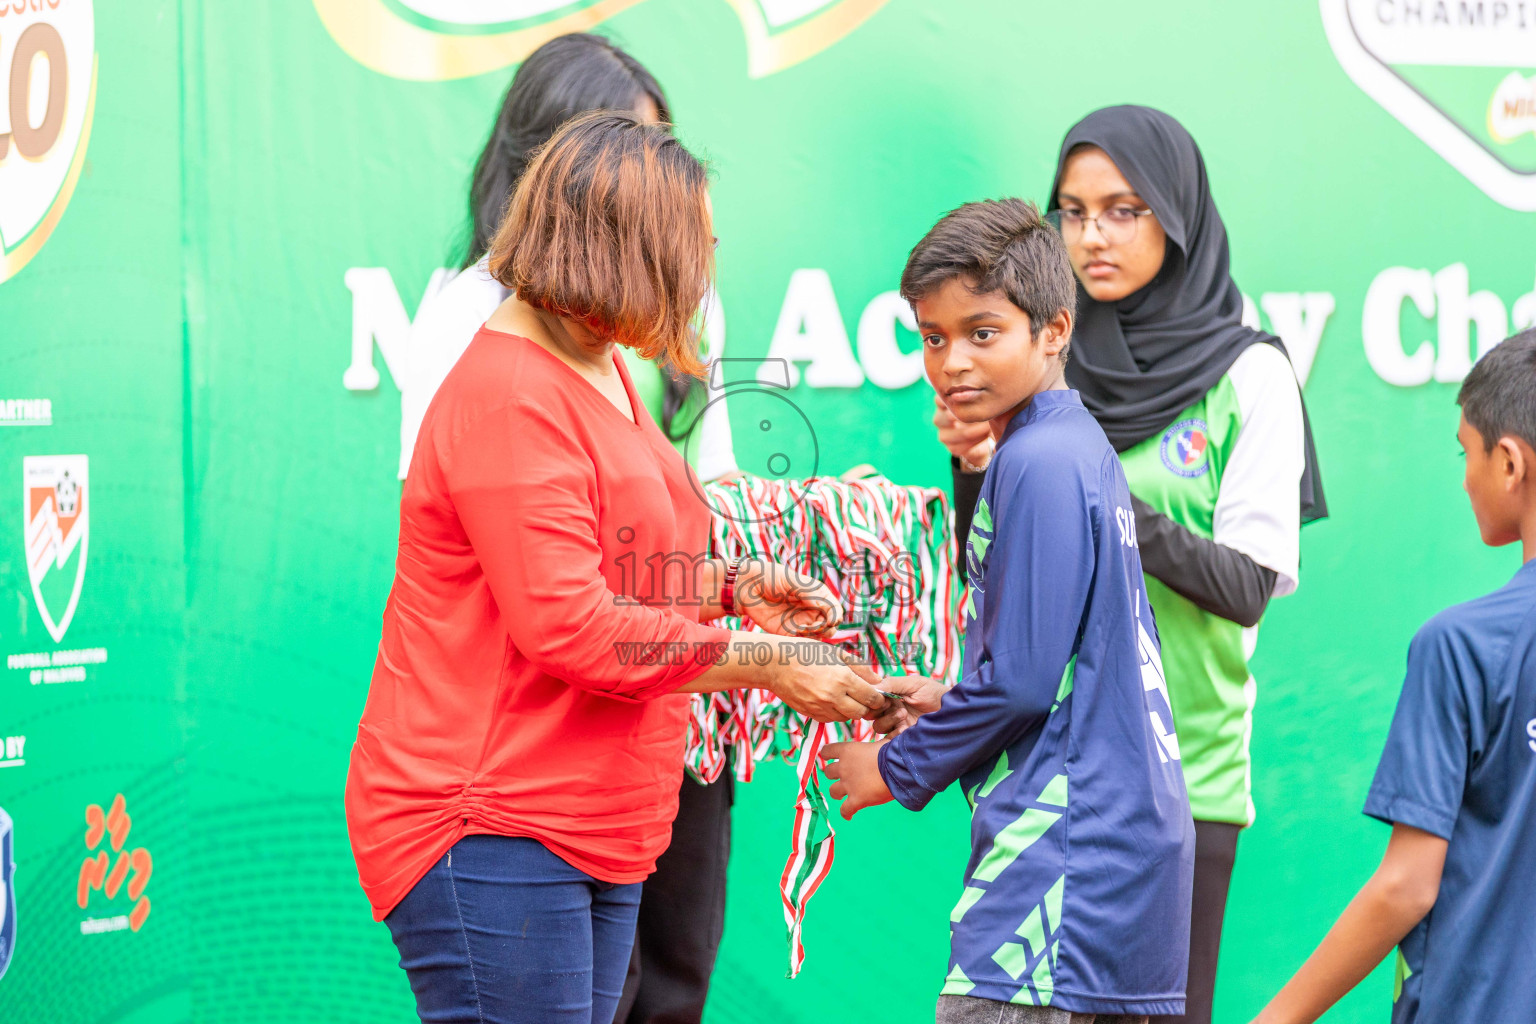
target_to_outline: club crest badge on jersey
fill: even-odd
[[[1174,423],[1165,432],[1161,440],[1161,459],[1166,468],[1180,477],[1195,478],[1205,474],[1209,468],[1208,448],[1209,444],[1209,428],[1206,422],[1196,417]]]
[[[89,538],[89,508],[88,457],[83,455],[30,456],[23,459],[23,490],[26,557],[30,584],[38,611],[55,643],[61,642],[76,611],[83,583]]]

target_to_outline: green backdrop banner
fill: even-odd
[[[1375,863],[1387,833],[1358,814],[1397,693],[1408,639],[1432,612],[1504,582],[1517,559],[1481,548],[1460,484],[1453,387],[1481,351],[1536,316],[1536,17],[1530,3],[1332,0],[1266,4],[945,0],[286,0],[275,2],[8,0],[0,11],[0,852],[14,850],[0,922],[0,1018],[24,1022],[407,1021],[413,1004],[384,927],[371,922],[348,850],[340,794],[393,569],[400,406],[411,316],[463,240],[467,176],[515,63],[551,34],[596,27],[629,47],[666,86],[683,137],[712,163],[727,355],[792,360],[796,403],[815,424],[823,473],[870,461],[903,484],[946,484],[908,313],[893,293],[906,251],[939,214],[968,199],[1014,194],[1043,199],[1063,130],[1095,106],[1139,101],[1172,111],[1201,141],[1252,320],[1283,335],[1303,376],[1334,517],[1305,531],[1301,591],[1272,606],[1254,664],[1260,694],[1252,732],[1258,822],[1242,839],[1225,934],[1216,1016],[1243,1021],[1287,978]],[[727,931],[709,1021],[930,1021],[968,841],[963,801],[942,799],[920,817],[887,807],[841,829],[836,869],[809,912],[804,974],[787,982],[777,876],[786,855],[793,772],[774,765],[738,791]],[[1331,1015],[1335,1021],[1385,1020],[1392,986],[1384,968]],[[752,432],[737,424],[737,445],[752,458]]]

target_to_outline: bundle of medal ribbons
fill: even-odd
[[[963,580],[957,568],[948,506],[942,490],[899,486],[881,477],[847,481],[829,477],[800,480],[772,480],[748,477],[704,487],[713,513],[711,557],[761,559],[779,563],[825,583],[843,605],[843,621],[829,639],[854,659],[873,666],[880,675],[920,674],[952,684],[959,675]],[[756,765],[774,756],[797,765],[798,786],[791,853],[780,881],[790,948],[789,977],[797,974],[805,958],[800,936],[807,902],[831,870],[834,847],[831,812],[818,771],[820,750],[827,743],[875,738],[871,722],[821,724],[807,719],[764,690],[693,695],[685,760],[687,771],[699,781],[714,782],[731,765],[739,781],[751,781]],[[732,618],[717,623],[728,628],[757,630],[753,623]]]

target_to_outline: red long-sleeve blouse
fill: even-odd
[[[575,371],[529,339],[482,328],[440,388],[424,419],[403,492],[397,565],[369,693],[352,753],[346,791],[347,822],[361,881],[378,920],[384,917],[459,837],[478,833],[533,837],[577,869],[614,884],[643,880],[668,842],[682,768],[687,697],[672,692],[708,667],[693,651],[719,651],[730,634],[698,623],[699,604],[687,604],[679,564],[706,551],[709,514],[691,472],[648,415],[617,353],[614,358],[638,424],[630,421]],[[673,643],[686,657],[636,657],[639,644]]]

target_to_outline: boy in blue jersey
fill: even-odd
[[[1399,945],[1392,1024],[1501,1024],[1536,1020],[1530,973],[1536,965],[1536,631],[1536,332],[1533,328],[1507,339],[1483,356],[1467,376],[1456,400],[1463,411],[1457,436],[1466,454],[1465,485],[1483,541],[1492,546],[1521,542],[1523,563],[1510,582],[1491,594],[1441,612],[1420,629],[1409,647],[1406,679],[1364,812],[1393,826],[1381,864],[1305,964],[1257,1018],[1263,1024],[1313,1022]]]
[[[914,811],[957,780],[973,808],[971,854],[962,894],[951,915],[952,956],[937,1008],[940,1023],[1035,1024],[1135,1021],[1184,1011],[1194,836],[1152,616],[1147,602],[1129,493],[1116,453],[1063,377],[1075,306],[1075,281],[1063,244],[1032,204],[1012,199],[967,204],[945,216],[913,249],[900,284],[918,319],[928,379],[959,420],[990,423],[998,444],[978,501],[966,554],[972,601],[962,679],[947,693],[932,680],[888,677],[880,685],[903,695],[902,705],[879,723],[889,742],[831,744],[827,771],[845,817],[893,798]]]

